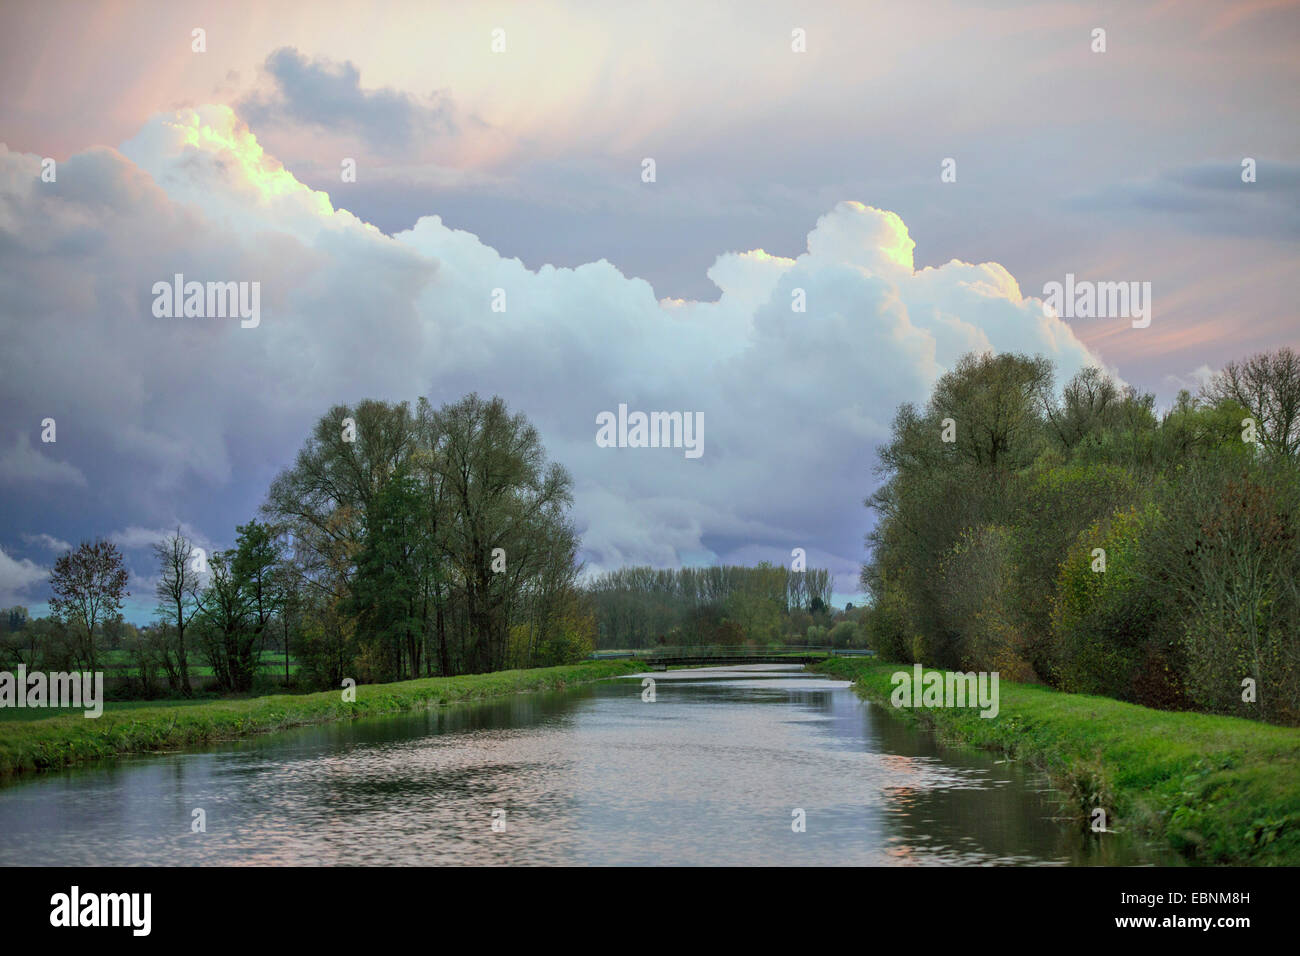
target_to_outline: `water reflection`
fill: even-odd
[[[942,749],[933,739],[857,698],[848,685],[781,664],[655,673],[656,701],[642,702],[641,677],[414,714],[306,728],[193,753],[145,757],[43,777],[0,791],[0,864],[585,864],[865,864],[1116,863],[1173,862],[1118,835],[1097,844],[1050,819],[1056,811],[1042,782],[1018,766],[981,754]],[[193,809],[206,812],[207,833],[190,832]],[[805,811],[807,832],[792,832],[793,810]],[[493,810],[505,810],[505,832],[493,832]]]

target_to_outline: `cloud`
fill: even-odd
[[[1212,369],[1207,364],[1203,364],[1184,375],[1174,374],[1165,375],[1162,382],[1163,387],[1171,393],[1176,393],[1181,390],[1186,390],[1193,395],[1197,395],[1203,387],[1207,386],[1216,375],[1216,371]]]
[[[83,473],[73,465],[50,458],[32,445],[26,432],[18,431],[13,447],[0,453],[0,482],[27,483],[50,485],[70,485],[78,487],[86,486],[86,479]]]
[[[142,527],[133,525],[106,535],[109,540],[123,550],[151,550],[157,544],[170,538],[178,526],[183,536],[187,538],[193,546],[201,548],[210,553],[220,548],[201,531],[186,522],[175,522],[168,526],[153,528]],[[233,529],[230,537],[234,539]]]
[[[73,546],[68,542],[45,533],[38,534],[23,534],[22,537],[25,542],[51,552],[59,554],[72,550]]]
[[[1188,232],[1238,237],[1292,240],[1300,239],[1300,218],[1294,213],[1300,201],[1300,165],[1256,158],[1254,182],[1243,182],[1242,160],[1223,163],[1206,162],[1170,169],[1153,178],[1116,184],[1073,198],[1068,205],[1076,211],[1094,210],[1152,214],[1166,218]]]
[[[767,559],[785,562],[794,546],[824,557],[844,594],[855,592],[875,456],[899,402],[924,400],[935,379],[967,350],[1044,353],[1065,377],[1097,359],[999,264],[958,262],[915,270],[911,234],[899,216],[858,202],[840,202],[818,219],[800,256],[776,257],[755,249],[722,253],[707,274],[719,290],[715,301],[658,300],[650,284],[601,259],[572,268],[531,268],[431,215],[396,235],[386,235],[302,184],[264,151],[230,108],[205,107],[156,117],[119,151],[94,149],[61,163],[57,185],[39,183],[39,157],[0,151],[0,259],[0,283],[23,294],[0,305],[0,328],[9,346],[0,358],[0,427],[16,428],[56,399],[70,410],[60,417],[60,452],[97,476],[79,500],[87,530],[113,527],[122,546],[144,548],[178,521],[225,541],[253,514],[275,472],[289,465],[315,420],[333,404],[363,399],[452,401],[471,391],[500,395],[537,425],[550,453],[575,475],[575,513],[589,567]],[[230,319],[159,319],[150,312],[150,288],[180,272],[189,280],[260,281],[263,321],[251,330]],[[623,403],[633,410],[704,413],[704,457],[688,460],[679,449],[600,448],[595,444],[596,416]],[[51,518],[60,502],[43,505],[30,520]],[[497,289],[505,293],[506,311],[491,309]]]
[[[0,547],[0,604],[11,605],[23,601],[23,593],[36,584],[44,583],[49,578],[49,570],[27,559],[15,559],[7,554]]]
[[[388,88],[365,90],[361,88],[359,68],[350,61],[339,63],[322,58],[309,59],[292,47],[281,47],[268,56],[263,66],[274,87],[270,93],[253,93],[241,102],[239,110],[253,125],[293,124],[353,133],[372,149],[383,152],[403,150],[437,136],[455,132],[450,101],[442,94],[434,93],[424,102],[407,93]]]

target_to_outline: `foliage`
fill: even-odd
[[[763,562],[753,567],[726,565],[696,568],[660,569],[649,567],[627,567],[595,576],[586,586],[598,623],[598,646],[602,648],[637,649],[665,643],[677,646],[739,644],[765,645],[789,637],[794,644],[802,641],[812,621],[829,626],[832,579],[828,569],[810,568],[800,572]]]
[[[52,595],[49,602],[52,615],[73,630],[78,638],[76,652],[77,659],[93,670],[95,665],[96,626],[119,616],[123,598],[127,596],[128,573],[116,545],[103,539],[92,542],[82,542],[78,548],[57,558],[50,577]]]
[[[861,580],[873,600],[863,625],[869,642],[885,658],[951,668],[998,670],[1005,678],[1045,681],[1063,689],[1103,694],[1160,707],[1202,709],[1288,723],[1300,722],[1300,479],[1294,447],[1300,431],[1300,359],[1286,349],[1227,366],[1197,398],[1183,391],[1169,409],[1158,414],[1153,397],[1122,387],[1097,368],[1085,368],[1055,394],[1045,360],[1012,355],[967,356],[939,380],[926,408],[900,407],[890,441],[880,452],[882,484],[866,503],[878,514]],[[1252,701],[1242,682],[1250,680],[1258,693]]]

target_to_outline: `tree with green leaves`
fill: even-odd
[[[424,645],[423,580],[428,568],[428,543],[422,518],[424,497],[419,483],[406,464],[400,465],[372,501],[367,517],[366,528],[348,603],[363,633],[383,646],[384,667],[378,676],[388,680],[419,677]]]
[[[560,519],[572,500],[572,479],[561,465],[548,462],[537,431],[522,414],[511,414],[501,398],[485,400],[473,395],[441,409],[435,415],[442,441],[433,462],[446,494],[448,517],[438,544],[463,588],[469,627],[475,639],[469,665],[474,672],[502,668],[507,655],[508,639],[507,609],[511,594],[510,585],[532,569],[541,554],[549,549],[563,546],[571,531]]]
[[[254,645],[260,649],[275,618],[284,608],[289,583],[284,573],[282,541],[276,527],[253,520],[242,526],[237,526],[236,548],[231,563],[232,574],[245,592],[249,611],[249,627]]]

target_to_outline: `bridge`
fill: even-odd
[[[702,645],[698,646],[662,646],[641,649],[596,651],[589,658],[595,660],[613,660],[626,659],[643,661],[654,670],[678,666],[728,666],[769,663],[810,664],[832,657],[863,656],[871,657],[876,654],[873,650],[824,647],[812,647],[793,645],[757,648],[731,645]]]

